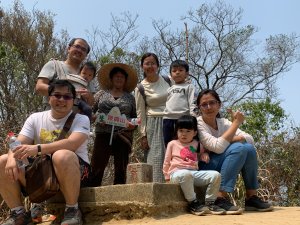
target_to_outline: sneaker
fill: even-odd
[[[31,217],[30,212],[23,212],[18,214],[14,211],[11,211],[9,217],[0,225],[33,225]]]
[[[206,206],[202,204],[196,199],[194,200],[188,204],[188,210],[193,214],[198,216],[209,213],[210,212],[207,206]]]
[[[81,225],[83,224],[81,211],[80,210],[79,208],[71,207],[67,207],[64,213],[64,217],[62,222],[61,225]]]
[[[272,205],[268,202],[262,200],[262,199],[255,195],[253,195],[247,200],[245,200],[245,210],[248,211],[258,211],[263,212],[272,211],[274,209]]]
[[[222,208],[217,205],[214,204],[214,202],[209,202],[205,204],[207,205],[207,206],[210,211],[211,214],[216,215],[222,215],[226,214],[226,210]]]
[[[219,197],[216,199],[214,204],[219,207],[224,209],[225,210],[225,214],[230,215],[238,215],[243,213],[243,209],[240,208],[232,204],[227,198],[223,197]]]
[[[41,223],[43,221],[42,217],[45,212],[44,209],[44,204],[40,203],[39,204],[37,203],[33,203],[31,207],[31,213],[32,221],[35,223]]]

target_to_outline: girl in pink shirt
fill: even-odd
[[[163,173],[167,182],[176,183],[180,184],[184,196],[188,202],[188,210],[193,214],[198,215],[202,215],[206,213],[221,214],[225,214],[225,210],[215,205],[214,202],[216,198],[220,184],[221,177],[219,173],[215,171],[198,171],[198,148],[200,151],[200,157],[201,161],[209,162],[209,158],[208,154],[204,152],[202,145],[198,141],[193,138],[197,136],[197,121],[195,117],[188,115],[184,115],[179,118],[176,124],[177,139],[168,143],[163,166]],[[207,187],[205,198],[205,203],[198,200],[193,186],[200,186]]]

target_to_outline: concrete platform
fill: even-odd
[[[84,215],[85,223],[100,221],[107,221],[111,219],[125,219],[142,218],[146,216],[151,216],[166,215],[172,213],[185,212],[187,204],[179,185],[175,184],[149,183],[137,183],[135,184],[115,185],[90,188],[83,188],[80,193],[79,201],[79,205]],[[49,211],[56,215],[62,215],[65,203],[63,196],[59,194],[48,201],[47,207]],[[203,190],[197,190],[198,196],[203,198]]]

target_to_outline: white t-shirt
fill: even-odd
[[[46,111],[34,113],[27,118],[20,133],[21,134],[31,139],[36,143],[45,144],[54,142],[59,136],[67,119],[71,112],[65,117],[61,119],[54,119],[51,114],[51,110]],[[86,162],[89,163],[88,152],[87,150],[88,138],[90,130],[90,122],[87,116],[79,114],[76,114],[71,127],[67,135],[68,136],[73,132],[77,132],[86,134],[86,140],[75,152],[78,156]]]

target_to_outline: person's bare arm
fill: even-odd
[[[246,141],[245,137],[241,135],[236,135],[238,136],[234,136],[232,139],[231,143],[237,142],[241,142],[242,143]]]
[[[36,93],[43,96],[48,96],[48,94],[49,80],[46,78],[38,78],[35,89]]]
[[[10,149],[8,152],[8,156],[7,161],[5,168],[5,172],[6,174],[11,180],[16,181],[18,180],[19,176],[19,169],[17,166],[16,162],[16,158],[18,158],[16,155],[16,150],[18,149],[24,144],[32,144],[33,140],[32,140],[27,137],[23,135],[18,135],[17,140],[21,142],[23,144],[17,147],[15,151],[13,153]]]
[[[243,123],[244,119],[244,114],[242,112],[238,111],[235,112],[231,110],[228,111],[231,113],[232,119],[232,123],[228,130],[223,133],[222,137],[229,142],[232,142],[236,132],[240,125]]]
[[[89,104],[87,105],[93,106],[94,102],[94,97],[93,93],[92,93],[86,89],[81,89],[76,91],[81,94],[81,97]]]
[[[77,132],[73,132],[68,138],[55,141],[51,143],[45,144],[41,144],[42,154],[51,154],[55,152],[56,151],[64,149],[69,150],[75,152],[84,142],[87,138],[87,135],[83,133]],[[33,156],[37,155],[38,150],[37,145],[26,144],[22,144],[22,145],[17,147],[14,153],[16,158],[21,159],[25,158],[26,157]]]

